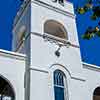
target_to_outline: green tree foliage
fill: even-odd
[[[85,3],[86,4],[81,7],[77,7],[76,10],[77,13],[82,15],[83,14],[88,13],[86,12],[92,11],[92,14],[90,16],[91,20],[96,21],[99,19],[100,19],[100,4],[100,0],[91,0],[87,0],[87,2]],[[84,34],[82,36],[83,39],[87,39],[88,40],[96,36],[100,37],[100,20],[98,21],[98,25],[94,26],[96,27],[89,26],[86,30]],[[95,5],[94,2],[94,1],[95,1]]]

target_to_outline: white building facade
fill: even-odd
[[[92,65],[84,63],[82,63],[80,53],[80,49],[78,39],[74,13],[73,6],[72,4],[67,1],[63,0],[25,0],[21,6],[21,7],[16,16],[14,23],[13,31],[12,50],[14,52],[3,51],[5,50],[0,50],[0,69],[1,77],[0,82],[5,85],[2,85],[0,87],[1,100],[81,100],[100,100],[100,68],[97,66]]]

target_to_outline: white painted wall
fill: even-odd
[[[61,64],[67,68],[71,73],[74,76],[78,77],[82,77],[82,68],[80,56],[79,50],[78,48],[68,47],[70,48],[64,47],[62,47],[60,51],[61,55],[59,58],[55,55],[55,52],[58,48],[58,46],[54,44],[47,42],[46,42],[40,37],[36,36],[32,34],[31,37],[31,66],[36,68],[41,69],[45,68],[45,69],[53,65],[54,64]],[[38,52],[38,56],[37,54]]]
[[[64,46],[60,49],[61,56],[59,58],[55,56],[55,52],[58,48],[59,47],[55,44],[46,41],[41,37],[44,33],[44,23],[48,20],[53,20],[57,21],[63,25],[66,29],[68,33],[68,41],[69,41],[73,44],[79,46],[77,32],[76,26],[74,13],[72,4],[68,3],[67,2],[63,8],[59,3],[54,3],[50,0],[41,0],[41,4],[39,0],[31,0],[29,4],[20,18],[18,22],[15,26],[13,30],[14,32],[13,46],[13,50],[17,49],[16,48],[16,42],[15,37],[17,37],[18,31],[20,27],[24,24],[27,26],[27,33],[30,35],[25,39],[24,44],[25,42],[25,49],[21,48],[18,52],[25,53],[27,57],[26,61],[26,65],[23,65],[23,67],[26,67],[26,78],[25,82],[26,82],[25,90],[26,96],[25,100],[54,100],[53,76],[53,74],[54,70],[58,69],[62,70],[65,74],[67,78],[68,86],[68,100],[92,100],[92,94],[95,88],[100,85],[99,83],[100,77],[99,72],[100,70],[96,68],[92,68],[92,66],[86,64],[82,65],[80,53],[80,49],[70,46],[68,48]],[[20,96],[23,95],[23,87],[21,84],[25,81],[23,80],[22,80],[19,86],[22,92],[20,95],[17,91],[17,94],[19,99],[17,100],[23,100],[23,97]],[[16,61],[17,60],[11,59],[15,65]],[[19,71],[18,69],[20,69],[18,66],[16,71],[20,72]],[[4,58],[6,59],[10,62],[9,58]],[[8,77],[11,81],[13,78],[11,75],[11,79]],[[23,72],[18,75],[20,76],[20,74],[23,76]],[[17,64],[21,64],[18,61],[16,65],[17,66]],[[0,71],[2,71],[2,73],[4,73],[4,69]],[[1,61],[5,62],[6,60],[3,61],[2,58]],[[37,35],[33,33],[37,33],[39,35]],[[17,83],[14,83],[15,87]],[[22,77],[18,78],[18,80]],[[21,72],[23,69],[20,70]],[[29,98],[26,97],[30,96],[29,97]],[[57,8],[52,8],[55,7]],[[25,50],[24,52],[22,51]],[[5,63],[1,64],[2,65]]]
[[[84,85],[85,89],[84,92],[85,90],[84,94],[86,95],[85,98],[86,99],[87,97],[87,100],[93,100],[93,94],[94,90],[98,87],[100,87],[100,70],[99,66],[96,66],[89,64],[84,63],[83,65],[84,75],[86,77],[86,81]]]
[[[15,93],[16,100],[24,100],[24,81],[25,67],[25,55],[20,54],[6,51],[2,50],[0,50],[0,74],[1,78],[2,76],[10,82],[14,89]]]
[[[35,70],[31,70],[31,79],[30,92],[30,100],[36,99],[39,100],[51,100],[50,93],[50,89],[48,81],[49,81],[49,74],[46,72],[39,71]]]
[[[43,35],[44,33],[44,23],[48,20],[53,20],[57,21],[63,25],[67,31],[68,33],[68,37],[70,42],[76,45],[79,45],[78,40],[76,26],[75,21],[75,17],[72,12],[68,13],[66,12],[63,14],[60,12],[53,10],[51,10],[55,8],[50,9],[52,8],[50,8],[44,7],[43,4],[38,5],[40,4],[39,3],[35,4],[33,1],[31,4],[31,32],[41,33],[39,34]]]
[[[61,55],[58,59],[54,54],[58,47],[57,45],[47,42],[45,42],[43,38],[35,35],[34,34],[35,33],[39,33],[37,34],[43,35],[44,33],[44,23],[48,20],[54,20],[59,22],[64,26],[68,33],[68,41],[75,45],[79,45],[78,40],[76,27],[75,22],[75,18],[73,14],[73,18],[69,16],[74,13],[72,13],[71,11],[69,15],[63,15],[62,13],[55,11],[55,8],[53,8],[54,10],[51,9],[44,6],[49,6],[45,4],[39,4],[39,2],[37,1],[35,1],[31,3],[31,31],[33,34],[32,33],[31,36],[31,53],[30,51],[31,57],[31,66],[32,66],[36,67],[40,69],[41,68],[46,68],[52,66],[52,64],[58,63],[63,65],[67,67],[65,68],[68,68],[72,75],[82,77],[82,67],[81,63],[80,50],[79,48],[71,47],[68,48],[64,46],[64,47],[61,48],[60,53],[61,51]],[[69,10],[70,12],[70,7]],[[38,56],[37,54],[38,52]]]

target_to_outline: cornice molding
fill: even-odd
[[[40,6],[42,6],[49,9],[61,14],[66,15],[64,16],[68,16],[74,19],[76,16],[73,14],[67,11],[65,11],[56,7],[43,2],[39,0],[33,0],[35,1],[31,1],[31,2],[36,4]]]
[[[80,48],[78,45],[74,44],[69,41],[58,38],[50,35],[47,35],[46,36],[48,36],[48,38],[52,39],[50,40],[55,40],[55,41],[63,43],[62,44],[62,46],[68,46],[66,47],[72,46],[70,47]],[[45,36],[44,34],[43,36],[41,33],[31,32],[31,34],[35,35],[44,39],[45,39]]]
[[[82,61],[83,67],[83,68],[91,70],[100,72],[100,66],[98,66],[90,64],[83,62]]]
[[[0,56],[8,57],[11,58],[21,60],[25,60],[26,59],[26,55],[14,52],[10,51],[8,51],[0,49]]]
[[[18,14],[19,15],[16,15],[14,22],[13,28],[14,26],[14,29],[21,18],[27,7],[32,3],[34,3],[40,6],[42,6],[46,8],[54,11],[58,13],[63,14],[63,15],[68,16],[74,19],[75,19],[76,16],[73,14],[69,12],[65,11],[53,6],[43,2],[39,0],[35,0],[33,1],[29,0],[24,4],[21,5],[25,5],[23,7],[19,9]]]

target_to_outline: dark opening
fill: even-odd
[[[97,87],[94,91],[93,96],[93,100],[100,100],[100,87]]]
[[[52,20],[49,20],[45,22],[44,27],[44,33],[46,33],[55,37],[57,37],[63,39],[68,39],[67,33],[66,30],[62,24],[56,21]]]
[[[0,100],[15,100],[15,95],[12,87],[11,86],[4,78],[0,77]]]

